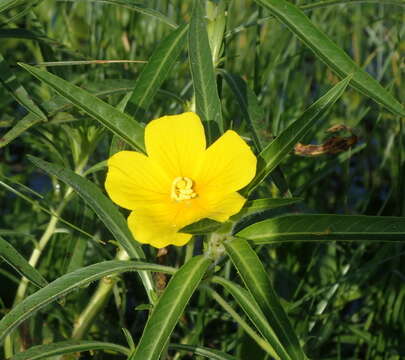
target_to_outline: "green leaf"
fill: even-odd
[[[340,76],[343,78],[353,73],[352,86],[356,89],[396,114],[401,116],[405,116],[405,111],[401,104],[389,93],[371,76],[354,62],[351,58],[324,33],[310,21],[303,11],[289,1],[283,0],[254,0],[260,5],[269,10],[271,14],[284,24],[327,65]]]
[[[144,129],[136,120],[121,112],[114,107],[91,94],[81,88],[66,81],[48,72],[26,64],[19,64],[26,70],[49,86],[77,107],[99,122],[115,134],[119,136],[130,145],[139,150],[144,151]]]
[[[191,297],[211,263],[210,260],[202,256],[196,256],[181,267],[171,279],[156,305],[146,325],[136,351],[127,360],[157,360],[162,352],[165,345]]]
[[[204,234],[208,233],[213,232],[223,226],[223,223],[210,219],[206,218],[194,223],[186,226],[182,228],[179,232],[191,234],[195,235]]]
[[[51,175],[55,176],[59,179],[72,187],[93,210],[108,229],[110,230],[114,237],[127,252],[131,258],[144,259],[145,255],[140,244],[135,241],[128,227],[126,220],[113,203],[102,192],[100,188],[93,183],[70,170],[54,164],[49,163],[33,156],[28,156],[29,160],[42,169]],[[153,280],[150,274],[141,272],[140,275],[148,295],[154,289]]]
[[[240,212],[232,217],[232,219],[237,219],[261,212],[277,208],[294,204],[303,200],[302,198],[262,198],[264,199],[259,199],[248,201],[244,206]]]
[[[39,360],[55,356],[74,353],[99,350],[121,354],[128,355],[129,349],[123,346],[117,344],[97,341],[75,341],[69,340],[49,344],[34,346],[23,352],[21,352],[12,357],[10,360]]]
[[[201,346],[186,345],[180,344],[169,344],[169,348],[177,350],[183,350],[187,352],[190,352],[196,355],[202,356],[208,358],[212,360],[236,360],[236,358],[220,351],[205,347]]]
[[[257,125],[263,126],[263,120],[266,118],[263,110],[260,106],[254,92],[247,85],[244,79],[240,76],[236,74],[232,74],[222,69],[218,69],[219,74],[223,76],[234,94],[243,115],[248,125],[256,151],[259,153],[262,149],[262,145],[258,133],[259,128]]]
[[[139,114],[147,110],[151,103],[155,94],[165,79],[171,72],[176,61],[185,44],[188,25],[182,25],[167,36],[159,45],[154,52],[138,77],[132,94],[127,104],[127,112],[137,118]]]
[[[16,327],[40,309],[75,290],[101,278],[114,274],[131,271],[153,271],[169,273],[173,273],[174,269],[164,266],[140,262],[130,261],[114,261],[107,261],[95,264],[89,266],[64,275],[60,277],[43,288],[26,298],[6,314],[0,321],[0,343],[3,342],[4,338]]]
[[[22,255],[11,245],[7,241],[0,237],[0,257],[2,258],[19,273],[24,276],[30,281],[40,287],[46,286],[48,283],[40,273],[28,263]]]
[[[0,53],[0,82],[9,92],[15,99],[19,103],[39,121],[47,121],[47,117],[37,105],[33,101],[28,94],[25,88],[21,85],[16,77],[9,67],[2,55]]]
[[[333,240],[342,241],[405,241],[405,217],[360,216],[355,215],[311,214],[304,214],[300,215],[288,215],[262,221],[249,226],[238,232],[236,236],[252,240],[256,243],[265,244],[288,241],[288,242],[299,241],[329,241]]]
[[[268,323],[271,325],[283,348],[283,353],[280,349],[274,348],[281,359],[307,359],[301,348],[296,334],[273,288],[263,265],[257,255],[245,239],[234,239],[225,243],[225,248],[233,263],[237,269],[246,287],[259,306],[266,318]],[[288,353],[288,358],[283,354]]]
[[[280,135],[264,148],[258,157],[258,164],[255,178],[244,191],[244,193],[250,193],[270,174],[283,159],[308,132],[313,127],[323,118],[325,114],[342,95],[351,79],[350,76],[338,83],[324,95],[313,104],[294,122],[283,131]]]
[[[279,358],[286,359],[290,358],[280,343],[275,332],[270,323],[266,321],[266,318],[254,299],[247,290],[236,284],[230,281],[215,275],[212,279],[213,282],[218,284],[228,291],[241,307],[260,333],[268,342],[273,348],[274,352],[273,356],[279,353]]]
[[[208,38],[204,11],[201,1],[195,0],[190,24],[188,40],[189,58],[194,90],[195,94],[196,108],[197,113],[205,124],[206,128],[208,141],[212,142],[217,135],[224,132],[224,127],[222,115],[221,105],[218,93],[211,51]]]
[[[135,3],[131,0],[68,0],[77,2],[81,1],[88,2],[93,2],[104,3],[118,6],[126,8],[143,14],[154,18],[165,23],[170,26],[174,28],[178,26],[168,17],[162,13],[152,8],[147,7],[144,5],[139,3]]]
[[[2,3],[0,5],[0,13],[8,9],[17,5],[18,5],[21,0],[2,0]]]

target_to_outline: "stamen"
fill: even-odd
[[[171,198],[174,200],[179,201],[192,199],[196,197],[197,197],[197,192],[196,194],[193,188],[194,183],[193,180],[187,177],[176,177],[173,181],[172,185]]]

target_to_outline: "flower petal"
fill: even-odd
[[[177,115],[165,116],[150,122],[145,129],[145,143],[148,156],[161,166],[173,179],[179,176],[185,176],[193,178],[199,166],[206,147],[204,129],[200,119],[195,113],[190,112]]]
[[[192,236],[191,234],[179,233],[174,229],[164,225],[157,219],[153,217],[145,216],[141,213],[133,211],[128,218],[128,225],[135,238],[138,242],[151,245],[157,248],[162,248],[170,245],[183,246],[190,240]]]
[[[140,153],[132,151],[121,151],[112,156],[108,161],[108,171],[105,184],[106,191],[110,197],[114,202],[122,207],[132,210],[145,206],[145,202],[149,203],[160,202],[170,198],[171,184],[171,179],[155,164],[147,157]]]
[[[225,195],[236,191],[247,185],[255,176],[257,160],[250,148],[242,138],[234,131],[229,130],[223,135],[206,150],[202,166],[196,178],[196,192],[201,194],[210,192],[210,197],[214,196],[220,199]]]
[[[225,196],[225,197],[218,201],[218,199],[213,199],[209,205],[210,209],[210,213],[206,216],[209,218],[217,221],[224,222],[228,220],[232,215],[237,214],[241,210],[243,206],[246,201],[246,199],[237,192],[232,193]]]

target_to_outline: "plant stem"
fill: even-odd
[[[95,317],[106,303],[115,285],[118,280],[118,277],[105,277],[99,281],[97,289],[91,298],[86,307],[79,316],[75,323],[71,339],[74,340],[78,340],[82,339],[87,332],[91,325]],[[116,257],[117,260],[129,260],[129,256],[124,249],[120,249]]]

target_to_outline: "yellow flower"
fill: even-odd
[[[128,218],[128,225],[137,241],[161,248],[171,244],[181,246],[188,242],[192,235],[178,232],[183,227],[204,218],[208,218],[223,222],[241,210],[245,200],[237,191],[245,186],[253,179],[256,169],[256,158],[249,147],[235,131],[228,131],[207,148],[203,126],[198,116],[190,112],[172,116],[165,116],[150,122],[145,129],[145,143],[147,156],[136,151],[120,151],[108,160],[108,171],[105,186],[108,194],[113,201],[122,207],[133,211]]]

